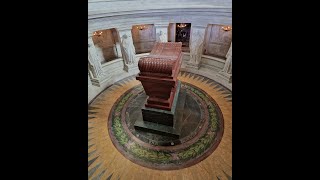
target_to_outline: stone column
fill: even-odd
[[[92,36],[91,34],[88,38],[88,62],[89,74],[93,85],[100,86],[100,79],[105,75],[102,69],[101,60],[98,55],[95,48],[92,38]]]
[[[169,22],[164,22],[166,23],[158,23],[154,24],[154,25],[156,29],[156,41],[159,42],[168,42],[168,30]]]
[[[223,68],[217,75],[218,77],[223,79],[227,81],[228,83],[232,83],[232,41],[229,49],[226,55],[226,59],[227,57],[225,64]]]
[[[191,34],[189,46],[190,48],[190,59],[188,63],[187,61],[187,67],[198,69],[200,68],[202,54],[203,54],[204,39],[205,35],[206,25],[191,25]]]
[[[124,70],[128,72],[132,70],[137,68],[137,63],[135,49],[133,42],[131,30],[132,28],[132,26],[128,26],[124,27],[121,27],[117,28],[118,33],[119,37],[122,56],[122,57],[124,61]]]

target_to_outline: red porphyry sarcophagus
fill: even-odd
[[[180,42],[169,42],[165,43],[156,43],[153,48],[152,52],[148,56],[140,58],[138,65],[140,72],[135,78],[141,82],[147,95],[149,96],[145,105],[147,107],[159,109],[166,110],[170,111],[171,109],[175,94],[178,83],[177,78],[180,68],[182,61],[182,51],[181,53],[182,43]]]

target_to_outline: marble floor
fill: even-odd
[[[89,105],[88,130],[88,179],[232,179],[232,94],[229,90],[208,78],[187,72],[180,72],[178,79],[183,83],[187,83],[200,89],[213,99],[219,107],[223,116],[223,134],[220,142],[213,152],[209,154],[206,158],[199,162],[190,166],[181,169],[169,170],[160,170],[144,167],[137,164],[125,157],[113,144],[108,127],[109,116],[115,103],[129,90],[142,84],[132,76],[116,83],[104,91]]]

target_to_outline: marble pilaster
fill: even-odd
[[[101,80],[105,74],[103,71],[101,63],[101,60],[97,53],[97,52],[92,39],[92,36],[89,36],[88,39],[88,62],[89,74],[91,79],[92,85],[99,86],[100,86]]]
[[[189,48],[190,46],[190,59],[188,63],[187,61],[187,66],[191,68],[194,68],[199,69],[200,67],[201,61],[201,57],[203,53],[204,38],[205,36],[206,25],[192,25],[191,28],[191,34]]]
[[[232,83],[232,42],[230,46],[230,47],[226,56],[227,59],[226,60],[225,64],[223,68],[217,75],[217,77],[223,79],[229,83]]]

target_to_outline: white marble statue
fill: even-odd
[[[135,61],[135,48],[132,42],[125,33],[122,37],[121,46],[122,44],[123,54],[123,58],[126,64],[133,64]]]
[[[232,74],[232,43],[231,43],[230,47],[226,55],[226,59],[227,57],[223,70],[222,68],[222,72],[229,73],[227,74]]]
[[[192,40],[191,44],[190,53],[191,57],[190,58],[192,62],[197,64],[200,63],[202,53],[203,45],[203,39],[202,35],[200,31],[196,31],[194,35],[192,36]]]
[[[97,62],[98,60],[97,58],[96,60],[92,58],[95,58],[91,56],[93,55],[89,54],[88,55],[88,66],[90,74],[92,78],[98,78],[102,76],[103,74],[102,67],[100,63],[101,62]]]
[[[99,58],[100,62],[104,62],[105,61],[102,48],[97,44],[95,44],[95,46],[98,58]]]
[[[166,42],[167,39],[165,35],[161,30],[159,33],[159,42]]]

